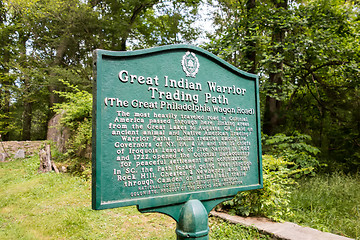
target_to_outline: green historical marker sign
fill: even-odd
[[[259,104],[259,89],[257,76],[239,70],[203,49],[186,45],[173,45],[157,48],[128,52],[117,52],[101,50],[96,51],[95,69],[93,132],[93,209],[105,209],[138,204],[139,209],[151,209],[182,204],[194,199],[204,202],[215,203],[217,199],[224,199],[234,196],[239,191],[262,188],[260,123]]]

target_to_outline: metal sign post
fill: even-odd
[[[208,239],[208,214],[215,205],[236,195],[238,191],[262,188],[261,150],[258,77],[240,70],[236,68],[203,49],[187,45],[171,45],[152,49],[127,52],[117,52],[101,50],[95,50],[93,125],[93,185],[92,189],[93,209],[98,210],[133,205],[137,205],[140,212],[163,212],[177,221],[177,239]]]

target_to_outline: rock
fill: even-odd
[[[61,170],[60,171],[64,173],[68,172],[67,171],[67,168],[65,166],[61,166]]]
[[[10,156],[6,153],[0,153],[0,162],[4,162],[5,161],[7,157],[8,157]]]
[[[20,158],[25,158],[25,151],[21,149],[17,151],[14,157],[15,159]]]
[[[47,140],[49,140],[55,143],[55,145],[59,152],[64,153],[66,153],[67,149],[66,146],[68,142],[71,137],[71,133],[70,129],[61,125],[60,121],[63,115],[63,113],[59,114],[57,114],[53,117],[51,119],[48,124]],[[84,147],[85,148],[77,149],[76,154],[78,156],[86,158],[91,159],[92,155],[92,151],[91,144],[89,144]]]
[[[86,147],[78,150],[76,154],[78,156],[83,157],[89,159],[93,158],[92,157],[92,148],[90,144],[86,145]]]
[[[63,114],[57,114],[53,117],[52,117],[48,124],[47,140],[51,140],[55,143],[56,147],[61,153],[65,153],[67,149],[66,148],[66,144],[68,141],[70,137],[70,130],[67,128],[62,126],[60,123],[61,118]]]

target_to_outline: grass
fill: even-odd
[[[217,239],[221,240],[225,239],[238,240],[257,240],[261,239],[268,240],[275,239],[270,236],[264,235],[259,233],[259,231],[253,228],[244,226],[237,224],[231,224],[221,219],[217,218],[212,218],[211,217],[209,226],[211,230],[210,239]]]
[[[291,205],[294,211],[294,215],[286,220],[321,230],[349,237],[356,239],[360,239],[360,175],[351,176],[340,173],[334,173],[330,175],[323,175],[303,180],[300,184],[298,188],[294,189],[291,196]]]
[[[91,209],[91,184],[83,179],[66,174],[57,174],[53,173],[41,174],[36,173],[40,162],[37,157],[9,162],[0,162],[0,239],[105,239],[176,239],[175,231],[176,225],[175,221],[166,215],[154,213],[140,214],[134,206],[107,210],[95,211]],[[326,231],[360,240],[360,175],[350,176],[339,173],[306,179],[291,193],[291,204],[294,214],[286,220],[321,230]],[[272,239],[268,236],[261,235],[257,230],[239,225],[231,224],[216,218],[209,218],[210,239]]]
[[[39,161],[34,158],[0,164],[0,239],[174,239],[175,224],[170,217],[160,214],[140,214],[135,207],[128,207],[110,210],[96,211],[91,210],[91,196],[90,183],[80,178],[64,174],[49,173],[45,174],[37,174],[37,170]]]
[[[58,174],[52,173],[38,174],[39,160],[36,156],[22,160],[0,163],[0,239],[20,239],[29,240],[34,239],[38,240],[47,239],[161,239],[176,239],[175,231],[176,225],[175,221],[166,215],[154,213],[148,213],[142,214],[137,211],[136,206],[97,211],[91,210],[91,184],[83,179],[66,174]],[[261,235],[254,229],[231,224],[211,217],[209,221],[211,239],[271,239],[267,236]]]

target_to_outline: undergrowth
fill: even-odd
[[[285,220],[308,226],[323,231],[331,232],[336,234],[343,235],[360,240],[360,175],[347,175],[337,172],[332,174],[321,175],[311,178],[306,178],[301,181],[298,187],[294,187],[290,196],[290,204],[293,212],[293,216],[288,216]]]

